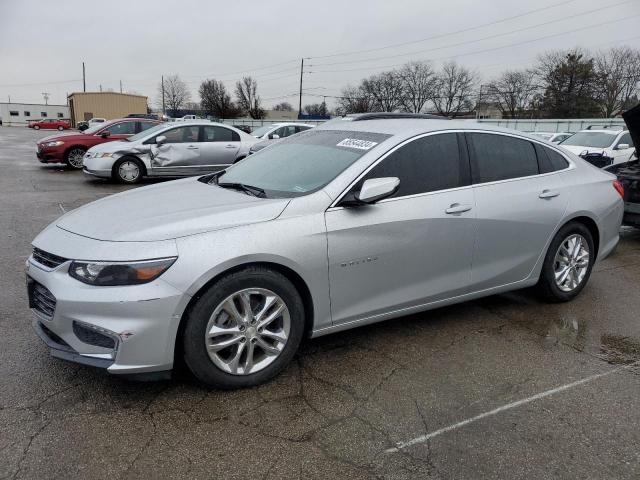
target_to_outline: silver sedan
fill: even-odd
[[[194,121],[187,123],[162,124],[120,141],[103,143],[88,150],[84,157],[84,173],[97,177],[110,178],[123,183],[136,183],[146,176],[188,176],[218,171],[229,166],[247,156],[251,145],[257,142],[256,138],[231,126],[207,121]]]
[[[112,374],[163,377],[182,359],[200,381],[223,389],[257,385],[275,376],[292,358],[304,336],[313,337],[532,285],[549,301],[570,301],[585,287],[595,262],[607,256],[616,247],[623,211],[622,188],[612,175],[594,168],[576,156],[538,138],[513,131],[464,122],[371,115],[338,126],[326,125],[292,136],[218,173],[140,188],[105,198],[63,215],[33,240],[34,252],[27,262],[28,293],[36,330],[57,357],[105,368]]]

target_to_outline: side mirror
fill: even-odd
[[[270,137],[268,138],[273,139],[278,139],[281,137],[277,134],[274,133],[268,136]]]
[[[102,132],[101,131],[100,136],[103,138],[108,138],[111,134],[109,130],[106,130]]]
[[[399,189],[400,180],[396,177],[386,177],[380,178],[369,179],[364,182],[359,193],[356,194],[356,200],[363,203],[371,204],[388,197],[394,194]]]
[[[630,145],[626,143],[620,143],[622,144],[617,144],[619,145],[615,148],[618,150],[624,150],[630,148]]]
[[[166,136],[162,135],[161,135],[157,137],[156,136],[155,143],[159,146],[165,143],[167,139]]]

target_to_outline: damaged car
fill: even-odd
[[[635,151],[627,163],[621,166],[616,172],[619,181],[624,187],[624,195],[625,207],[623,221],[624,224],[640,228],[640,163],[638,157],[637,147]],[[640,103],[638,105],[622,114],[629,131],[629,133],[635,145],[640,145]]]
[[[84,172],[90,176],[114,179],[119,182],[131,184],[139,182],[143,177],[181,177],[214,172],[230,166],[248,155],[251,146],[257,139],[231,126],[204,121],[175,124],[162,124],[121,141],[97,146],[88,150],[84,158]]]

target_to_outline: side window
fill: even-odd
[[[158,135],[163,135],[167,138],[166,143],[190,143],[198,141],[198,134],[199,126],[185,126],[169,130]]]
[[[203,142],[224,142],[239,141],[239,135],[231,130],[227,128],[216,126],[203,126]]]
[[[634,145],[633,146],[633,141],[631,137],[630,133],[624,133],[618,142],[617,145],[624,144],[628,144],[631,149]]]
[[[110,126],[106,129],[113,135],[131,135],[135,133],[135,122],[122,122]]]
[[[461,168],[461,156],[457,136],[454,132],[427,136],[414,140],[395,151],[374,167],[358,185],[357,190],[367,178],[398,177],[400,181],[399,189],[394,196],[398,197],[453,188],[469,184],[467,169]]]
[[[297,126],[295,127],[296,133],[297,133],[308,130],[309,129],[313,127],[305,126]]]
[[[472,148],[472,166],[474,183],[481,183],[537,175],[539,171],[536,154],[533,144],[529,141],[499,134],[477,133],[469,133],[468,137]]]
[[[140,131],[143,131],[153,127],[157,125],[158,124],[154,122],[150,122],[143,121],[139,122],[140,126]]]
[[[569,165],[566,159],[559,153],[551,149],[535,143],[535,148],[538,159],[540,173],[546,173],[566,169]]]

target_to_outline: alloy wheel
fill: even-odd
[[[85,151],[81,149],[72,149],[68,154],[67,158],[70,165],[75,168],[79,169],[83,167],[83,162]]]
[[[119,177],[128,182],[133,182],[137,180],[140,175],[140,169],[137,163],[132,161],[127,160],[121,163],[118,168]]]
[[[291,326],[289,310],[280,296],[270,290],[259,288],[249,288],[234,293],[221,302],[215,309],[208,322],[205,332],[205,344],[210,360],[222,371],[235,375],[248,375],[264,369],[278,358],[287,343]]]
[[[555,256],[554,263],[554,276],[556,284],[560,290],[567,292],[571,292],[580,286],[586,275],[590,264],[590,257],[589,246],[585,238],[579,234],[572,234],[566,238],[560,245]]]

